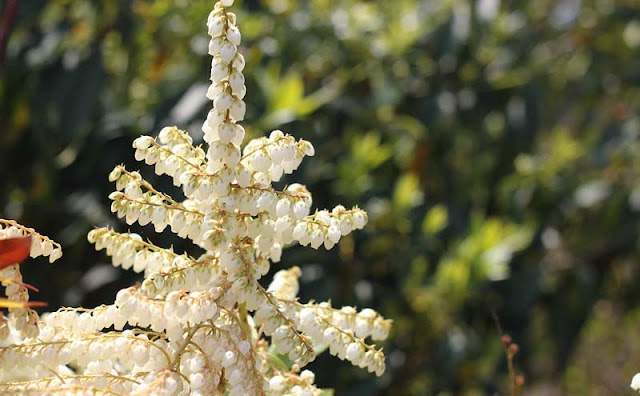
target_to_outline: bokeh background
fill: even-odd
[[[525,395],[630,395],[629,380],[640,368],[640,117],[640,4],[635,0],[306,0],[235,0],[247,64],[247,131],[254,138],[277,128],[314,143],[316,152],[291,179],[307,184],[318,208],[359,204],[369,212],[370,222],[364,231],[348,236],[331,252],[290,247],[277,268],[298,265],[304,269],[301,299],[332,299],[334,305],[371,306],[395,321],[392,335],[385,345],[388,372],[379,379],[326,354],[310,365],[322,386],[335,388],[338,395],[509,395],[506,361],[494,315],[520,348],[514,366],[525,378]],[[128,227],[110,213],[108,172],[120,162],[139,170],[161,190],[179,196],[170,182],[134,160],[130,142],[141,134],[156,134],[163,126],[176,124],[201,141],[200,127],[211,104],[205,99],[209,66],[205,21],[214,0],[3,0],[0,5],[0,217],[18,220],[63,244],[64,257],[53,266],[40,259],[23,265],[26,281],[41,288],[35,299],[48,301],[51,307],[112,303],[116,290],[139,280],[134,274],[115,269],[85,241],[91,227],[110,225],[121,231],[131,229],[159,244],[186,251],[193,248],[166,232],[157,236],[151,228]]]

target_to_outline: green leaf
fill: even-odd
[[[286,109],[295,109],[304,97],[304,84],[301,76],[296,71],[289,71],[279,82],[277,90],[277,94],[272,97],[272,102],[268,104],[272,111],[276,111]]]
[[[362,166],[365,171],[374,169],[390,158],[392,154],[392,150],[390,146],[381,143],[381,138],[379,132],[370,132],[364,135],[359,135],[352,140],[351,147],[351,153],[358,166]]]
[[[393,195],[393,203],[395,208],[400,211],[403,212],[422,203],[423,194],[419,187],[419,181],[416,175],[412,173],[409,173],[402,175],[396,184]]]
[[[285,360],[289,360],[284,356],[279,354],[276,349],[274,345],[271,345],[268,353],[267,357],[271,365],[274,367],[284,371],[289,371],[290,367],[285,362]]]
[[[445,206],[440,204],[431,208],[427,213],[422,224],[422,230],[425,235],[433,235],[439,232],[443,229],[448,225],[448,212]]]

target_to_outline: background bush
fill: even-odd
[[[346,238],[331,252],[311,252],[293,247],[284,256],[282,266],[300,265],[303,269],[302,300],[331,298],[336,305],[371,306],[396,321],[391,341],[387,343],[388,371],[380,380],[322,355],[312,366],[322,386],[335,387],[338,395],[508,394],[506,363],[493,313],[520,346],[515,365],[526,378],[525,394],[624,394],[634,373],[640,371],[638,230],[640,215],[640,7],[635,0],[482,0],[474,1],[406,0],[382,1],[346,0],[237,0],[248,86],[248,134],[254,138],[276,128],[313,142],[317,155],[299,170],[320,207],[358,204],[369,212],[371,222],[365,231]],[[130,142],[136,137],[175,123],[201,140],[200,126],[210,106],[205,97],[209,66],[205,22],[212,0],[24,0],[3,2],[0,32],[5,31],[0,72],[0,217],[16,219],[63,243],[65,255],[54,267],[38,261],[24,266],[25,279],[41,289],[36,299],[49,301],[51,309],[63,305],[91,306],[112,301],[115,291],[139,278],[113,268],[86,241],[86,234],[93,226],[110,224],[122,231],[127,227],[109,214],[107,174],[119,162],[153,180],[156,175],[134,161]],[[154,241],[182,250],[189,246],[166,232]],[[169,179],[155,180],[161,191],[172,191]]]

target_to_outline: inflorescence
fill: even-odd
[[[383,352],[370,342],[386,339],[392,323],[371,309],[335,308],[328,302],[300,302],[297,298],[301,268],[294,267],[276,272],[270,285],[264,288],[259,281],[281,257],[283,248],[294,243],[330,249],[344,236],[365,226],[368,215],[358,207],[311,211],[313,197],[303,185],[292,184],[280,191],[271,185],[297,169],[305,156],[314,156],[314,146],[277,130],[243,145],[245,132],[240,123],[245,115],[244,56],[237,51],[242,38],[234,14],[228,11],[234,0],[219,0],[207,20],[212,60],[210,86],[206,95],[214,103],[202,128],[207,148],[195,147],[189,134],[173,126],[162,129],[156,138],[144,135],[134,141],[135,158],[155,167],[155,173],[169,175],[186,196],[181,202],[157,190],[137,172],[117,166],[108,177],[117,187],[111,195],[112,211],[129,224],[152,225],[157,233],[167,229],[201,247],[205,253],[195,257],[157,246],[134,233],[119,233],[106,227],[91,230],[87,239],[111,258],[114,265],[144,274],[143,283],[118,291],[114,303],[90,309],[64,308],[39,318],[29,307],[11,310],[8,320],[0,315],[0,393],[31,393],[165,395],[319,395],[323,393],[314,385],[314,373],[301,369],[315,358],[317,351],[327,349],[332,354],[379,375],[386,369]],[[15,235],[34,235],[31,255],[48,255],[52,261],[62,256],[59,245],[17,224],[9,224],[0,233],[0,240]],[[29,295],[24,287],[4,282],[8,298],[27,300]],[[5,277],[21,281],[18,264],[3,269]]]

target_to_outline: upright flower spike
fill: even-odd
[[[368,217],[362,209],[338,206],[330,210],[312,210],[312,195],[302,184],[292,183],[280,191],[271,184],[297,169],[304,157],[316,154],[312,145],[277,130],[244,144],[245,95],[244,58],[239,52],[241,34],[232,11],[233,0],[219,0],[207,20],[212,62],[208,93],[213,105],[203,125],[205,148],[195,147],[189,134],[175,127],[162,128],[157,137],[143,136],[133,142],[136,159],[154,167],[156,174],[170,176],[186,197],[179,200],[159,191],[138,173],[118,164],[108,177],[117,188],[110,196],[112,211],[129,224],[151,225],[157,233],[166,229],[202,248],[202,254],[193,256],[158,246],[136,234],[98,228],[88,234],[89,241],[112,258],[112,265],[143,274],[142,283],[119,291],[113,303],[91,309],[63,308],[37,321],[38,339],[30,338],[35,332],[18,337],[9,345],[0,348],[0,393],[40,394],[44,391],[75,394],[102,392],[137,395],[322,395],[322,391],[314,385],[315,374],[299,369],[315,358],[317,346],[326,345],[330,353],[379,375],[385,371],[384,353],[371,342],[385,340],[392,324],[370,308],[359,311],[352,307],[333,308],[329,302],[300,303],[297,297],[302,270],[297,266],[277,271],[266,289],[259,280],[270,271],[271,262],[279,262],[284,248],[294,243],[330,249],[344,236],[365,226]],[[57,246],[43,240],[32,246],[32,254],[49,255],[52,260],[61,255]],[[4,321],[0,326],[8,334],[13,321]],[[296,364],[286,367],[283,355]]]

